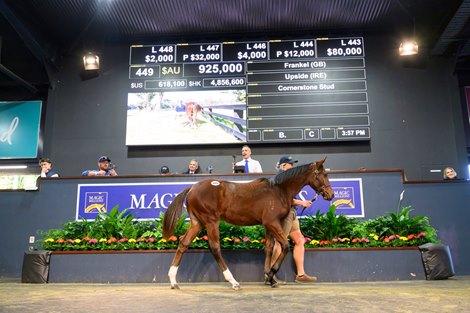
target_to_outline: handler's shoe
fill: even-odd
[[[305,274],[298,276],[300,275],[296,275],[295,282],[298,283],[312,283],[317,281],[317,277],[313,276],[309,276],[309,275],[305,273]]]

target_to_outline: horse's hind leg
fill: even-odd
[[[193,217],[192,217],[190,222],[190,226],[183,237],[180,241],[175,255],[168,273],[169,279],[170,279],[171,289],[179,289],[176,279],[177,271],[181,261],[183,255],[186,251],[193,240],[198,234],[202,227],[199,221]]]
[[[223,273],[225,279],[232,284],[232,288],[236,290],[240,289],[240,285],[234,278],[232,274],[228,268],[221,254],[220,244],[219,237],[219,222],[215,223],[209,223],[205,225],[207,231],[208,239],[210,250],[216,261]]]

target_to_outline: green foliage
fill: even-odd
[[[335,238],[342,237],[349,237],[352,230],[357,221],[355,218],[348,218],[342,214],[336,216],[336,207],[332,204],[326,214],[317,211],[315,216],[308,216],[302,220],[302,230],[305,236],[312,238],[319,238],[330,241]]]
[[[189,227],[190,226],[189,222],[185,219],[186,214],[183,214],[183,217],[180,217],[177,222],[175,228],[174,235],[178,237],[184,235]]]
[[[403,208],[398,214],[389,213],[389,229],[391,233],[402,235],[406,235],[412,233],[418,233],[424,230],[424,227],[429,226],[429,218],[425,216],[420,216],[410,217],[409,214],[411,211],[411,206]]]
[[[429,218],[425,216],[420,216],[410,217],[410,213],[412,210],[410,205],[402,208],[399,213],[396,214],[392,212],[388,213],[388,216],[380,216],[363,222],[358,226],[353,229],[352,237],[364,237],[371,233],[376,234],[380,237],[395,235],[406,236],[410,234],[418,234],[423,232],[426,233],[430,240],[437,240],[437,231],[430,225]]]
[[[336,215],[336,206],[331,206],[326,214],[317,211],[316,216],[308,216],[301,220],[301,230],[308,239],[306,247],[368,247],[415,246],[430,242],[438,243],[436,228],[431,227],[428,217],[422,216],[410,217],[411,207],[404,207],[401,211],[361,222],[356,218],[348,218],[342,214]],[[184,235],[189,226],[189,222],[183,217],[177,221],[174,235],[167,239],[162,238],[162,218],[151,221],[136,221],[132,215],[125,210],[120,213],[116,206],[108,213],[100,213],[94,221],[83,220],[66,222],[61,229],[52,229],[37,232],[42,236],[42,248],[48,250],[97,250],[176,249],[180,237]],[[222,249],[264,249],[265,231],[261,225],[240,227],[221,221],[219,226],[220,232],[220,244]],[[208,249],[208,237],[204,228],[189,246],[193,248]]]
[[[128,214],[126,209],[119,213],[117,205],[108,213],[99,213],[95,220],[92,228],[88,234],[87,232],[87,237],[100,238],[133,238],[136,234],[136,230],[134,227],[134,217],[132,214]]]
[[[87,234],[92,228],[92,223],[83,219],[82,221],[74,221],[66,222],[63,227],[63,236],[66,238],[78,238],[83,234]]]

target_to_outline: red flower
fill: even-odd
[[[243,242],[248,242],[251,240],[247,237],[244,237],[242,238]]]
[[[266,241],[266,239],[264,238],[260,240],[261,243],[265,243]]]
[[[66,241],[64,239],[60,238],[56,240],[56,243],[63,243]]]
[[[238,238],[235,238],[232,240],[236,243],[238,243],[242,241]]]
[[[121,238],[119,241],[120,243],[124,243],[128,241],[128,239],[126,238]]]
[[[168,240],[171,241],[177,241],[177,237],[173,235],[171,236],[170,236]]]
[[[205,234],[202,238],[203,240],[208,241],[208,236],[206,235]]]
[[[144,240],[148,243],[152,243],[155,242],[155,238],[153,237],[151,237]]]
[[[413,234],[411,234],[407,236],[407,239],[410,240],[415,238],[417,237]]]
[[[356,243],[359,242],[359,238],[354,238],[353,240],[352,238],[352,243]]]

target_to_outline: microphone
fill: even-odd
[[[234,154],[233,156],[232,154],[233,162],[236,162],[236,155]]]

